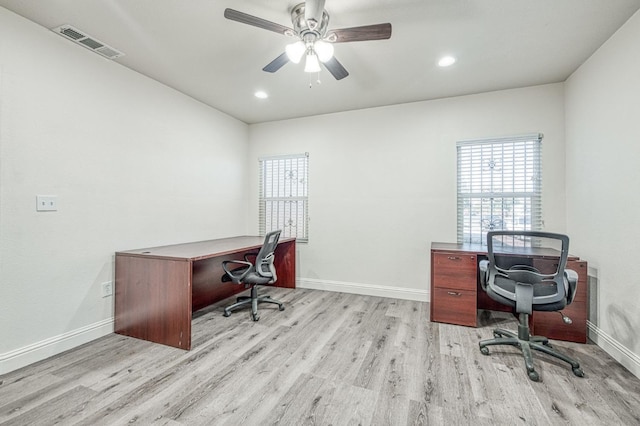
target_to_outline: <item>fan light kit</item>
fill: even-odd
[[[324,8],[325,0],[309,0],[295,6],[291,11],[291,20],[294,28],[286,27],[276,23],[241,12],[227,8],[224,13],[225,18],[292,37],[297,37],[298,41],[288,44],[285,48],[285,52],[264,67],[263,71],[274,73],[289,62],[297,64],[305,57],[304,71],[310,73],[321,72],[321,62],[327,70],[333,75],[336,80],[340,80],[348,76],[348,72],[334,56],[334,43],[389,39],[391,35],[391,24],[387,23],[331,30],[328,30],[329,16]]]

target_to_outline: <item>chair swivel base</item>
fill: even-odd
[[[253,321],[258,321],[260,317],[257,310],[259,303],[269,303],[278,305],[280,311],[284,311],[285,308],[283,303],[271,298],[270,296],[258,296],[257,293],[256,287],[252,287],[251,292],[251,296],[241,296],[237,298],[235,303],[225,308],[222,316],[229,317],[232,311],[251,304],[252,309],[251,314]]]
[[[549,343],[548,338],[541,336],[532,336],[529,334],[528,319],[528,314],[520,314],[520,323],[518,327],[518,334],[502,329],[493,330],[494,338],[481,341],[479,343],[480,350],[483,355],[489,355],[489,350],[488,346],[499,345],[511,345],[519,348],[523,355],[527,372],[530,379],[537,382],[539,379],[539,374],[534,370],[533,362],[532,349],[544,353],[561,360],[571,365],[573,373],[579,377],[584,377],[584,373],[579,364],[576,360],[554,350]]]

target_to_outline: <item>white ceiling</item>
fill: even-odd
[[[329,29],[391,22],[393,30],[389,40],[335,44],[335,56],[351,74],[337,82],[324,68],[320,75],[321,84],[316,84],[317,74],[303,73],[303,64],[287,64],[275,74],[263,72],[261,68],[282,53],[291,39],[276,33],[225,19],[222,12],[229,7],[291,28],[289,10],[302,0],[46,0],[0,0],[0,5],[49,29],[67,23],[126,54],[115,61],[165,84],[247,123],[254,123],[424,100],[563,81],[640,8],[639,0],[327,0],[325,7],[330,16]],[[458,62],[449,68],[439,68],[435,62],[444,54],[456,55]],[[255,90],[264,90],[270,95],[266,101],[253,97]]]

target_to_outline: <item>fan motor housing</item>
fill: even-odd
[[[323,10],[321,20],[315,29],[310,29],[305,16],[305,3],[300,3],[293,8],[291,12],[291,17],[294,30],[300,37],[301,39],[305,40],[310,37],[304,37],[311,34],[315,36],[316,39],[322,39],[327,31],[329,20],[329,15],[326,10]]]

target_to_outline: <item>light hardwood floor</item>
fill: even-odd
[[[516,322],[509,314],[481,312],[483,327],[471,328],[429,322],[429,303],[310,290],[269,288],[262,290],[287,303],[285,312],[277,312],[277,307],[261,306],[261,320],[253,323],[247,310],[223,317],[221,308],[231,300],[211,306],[193,315],[193,349],[189,352],[113,334],[52,358],[0,377],[0,424],[21,425],[85,424],[90,425],[430,425],[565,425],[640,425],[640,381],[594,344],[553,343],[580,360],[586,378],[576,378],[568,367],[537,353],[534,363],[543,381],[536,383],[528,380],[520,353],[514,348],[493,348],[490,357],[480,354],[478,340],[491,337],[495,325],[516,330]]]

